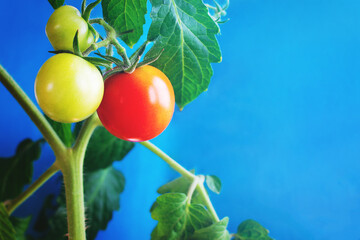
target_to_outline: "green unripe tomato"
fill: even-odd
[[[50,42],[55,50],[66,50],[73,51],[73,42],[76,31],[78,30],[79,47],[81,51],[85,51],[94,41],[94,38],[92,34],[89,30],[87,22],[82,18],[79,11],[73,6],[66,5],[60,7],[54,11],[50,17],[46,26],[46,34]]]
[[[86,118],[96,111],[102,100],[104,89],[104,84],[102,76],[98,69],[93,65],[80,57],[72,54],[62,53],[54,56],[47,60],[40,69],[35,80],[35,94],[38,104],[47,116],[56,121],[66,123],[78,122]]]

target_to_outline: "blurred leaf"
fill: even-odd
[[[31,217],[23,218],[10,217],[10,220],[13,226],[14,226],[15,232],[15,239],[18,240],[25,240],[27,239],[26,234],[26,232],[30,223],[31,219]]]
[[[58,205],[53,204],[55,196],[51,194],[52,195],[48,195],[44,201],[36,220],[35,224],[34,225],[34,230],[38,232],[46,232],[49,228],[49,220],[51,216],[53,216],[58,207]]]
[[[66,208],[63,204],[57,208],[57,209],[48,222],[49,228],[49,229],[46,233],[46,235],[40,240],[68,240],[68,238],[66,235],[68,231],[67,230],[68,226],[67,225],[67,215]]]
[[[120,194],[124,189],[125,183],[125,179],[122,173],[111,166],[107,168],[92,172],[87,172],[84,177],[84,194],[86,214],[87,236],[87,240],[94,240],[99,230],[105,230],[108,223],[112,218],[113,211],[120,209]],[[54,207],[51,196],[44,204],[36,224],[38,227],[35,229],[45,234],[41,240],[60,240],[67,239],[66,235],[67,231],[67,215],[64,191],[57,197],[57,207]],[[46,226],[43,229],[42,226]]]
[[[238,230],[234,237],[236,238],[234,239],[245,240],[272,240],[272,238],[268,236],[269,231],[257,222],[253,220],[250,219],[243,222],[238,226]]]
[[[206,178],[206,183],[210,190],[218,194],[220,193],[221,189],[221,181],[217,176],[213,175],[207,175]]]
[[[125,179],[121,172],[111,166],[107,168],[94,172],[85,174],[84,186],[86,211],[87,223],[88,227],[87,232],[87,239],[95,239],[96,236],[99,230],[105,230],[108,223],[112,218],[113,211],[119,210],[120,206],[120,194],[124,189],[125,183]]]
[[[103,127],[99,127],[95,129],[95,130],[90,140],[86,151],[85,160],[85,171],[87,172],[105,168],[109,167],[114,161],[118,161],[123,159],[134,146],[134,143],[122,140],[117,138],[111,134]]]
[[[213,223],[210,215],[203,205],[195,204],[187,204],[187,195],[180,193],[168,193],[162,195],[157,198],[156,202],[156,206],[151,213],[152,218],[158,221],[157,225],[154,229],[151,235],[151,239],[157,240],[158,239],[167,239],[171,240],[180,239],[189,239],[189,236],[191,236],[195,230],[203,228],[208,226]]]
[[[228,231],[227,230],[228,221],[228,217],[225,217],[224,219],[209,226],[198,230],[195,230],[194,234],[190,237],[190,240],[230,240],[230,235]]]
[[[29,139],[24,139],[18,146],[15,155],[11,157],[5,158],[0,158],[0,201],[11,199],[16,197],[22,192],[25,185],[31,183],[32,179],[33,171],[33,161],[37,160],[40,156],[41,152],[41,145],[45,140],[39,140],[35,142]]]
[[[13,226],[9,219],[9,216],[5,207],[3,203],[0,203],[0,239],[3,240],[16,240],[15,231]]]
[[[151,41],[155,40],[154,45],[146,55],[145,60],[154,56],[164,50],[159,59],[151,64],[162,71],[170,80],[174,88],[176,101],[180,108],[193,101],[196,97],[207,89],[213,73],[210,63],[221,61],[221,52],[215,35],[219,33],[219,27],[208,14],[208,10],[202,0],[185,1],[173,0],[150,0],[152,7],[151,17],[152,21],[148,35],[148,40]]]
[[[63,142],[67,147],[71,147],[74,141],[74,139],[71,128],[71,123],[63,123],[57,122],[51,119],[45,115],[46,118],[55,131]]]
[[[54,9],[56,9],[63,5],[65,1],[66,0],[48,0],[48,1]]]
[[[147,0],[103,0],[102,3],[103,14],[105,21],[109,23],[115,29],[118,34],[126,31],[133,30],[133,32],[126,34],[120,35],[120,37],[130,48],[139,40],[143,33],[143,26],[145,23],[145,15],[147,11]]]

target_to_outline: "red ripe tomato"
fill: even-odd
[[[136,69],[132,74],[124,73],[118,73],[111,76],[105,80],[104,91],[104,95],[101,103],[97,111],[100,119],[103,125],[110,133],[119,138],[124,140],[136,142],[145,141],[154,138],[164,131],[170,122],[174,112],[175,103],[174,90],[169,80],[164,73],[152,66],[147,65]]]

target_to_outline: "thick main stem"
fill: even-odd
[[[38,109],[35,105],[21,88],[0,64],[0,80],[3,84],[18,102],[38,128],[55,153],[56,157],[60,157],[65,151],[66,147],[43,115]]]
[[[73,148],[68,150],[68,157],[59,163],[64,179],[66,198],[68,228],[68,238],[71,240],[86,240],[85,223],[85,214],[83,180],[83,167],[86,148],[94,130],[100,123],[97,114],[95,113],[85,121],[81,129]]]
[[[196,189],[199,193],[199,195],[207,208],[209,211],[214,220],[217,222],[219,221],[219,218],[214,208],[206,190],[203,184],[204,183],[197,185]]]
[[[85,209],[84,204],[83,181],[83,162],[75,155],[73,157],[66,160],[73,162],[64,166],[62,170],[64,179],[66,199],[67,216],[68,228],[68,240],[86,240],[85,223]]]
[[[28,198],[38,189],[50,178],[56,173],[60,170],[59,169],[55,162],[52,166],[48,169],[34,182],[22,193],[17,197],[9,201],[7,205],[8,214],[11,215],[14,210],[20,205]]]

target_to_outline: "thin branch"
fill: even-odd
[[[64,154],[66,150],[65,146],[57,134],[51,126],[44,116],[31,100],[21,88],[0,64],[0,80],[3,84],[18,102],[28,115],[40,131],[53,150],[56,156],[59,157]]]

